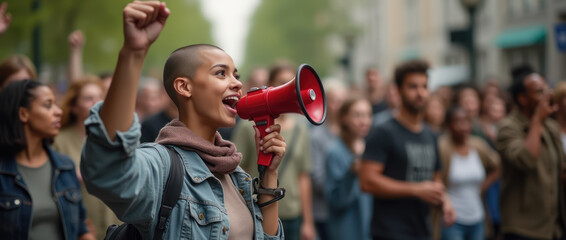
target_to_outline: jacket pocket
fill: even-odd
[[[78,226],[80,223],[80,209],[81,205],[82,197],[81,193],[79,189],[72,188],[72,189],[65,190],[62,194],[63,196],[59,198],[62,210],[64,213],[69,214],[64,216],[67,219],[71,221],[70,223],[74,226]]]
[[[0,222],[3,224],[0,224],[0,231],[2,234],[2,238],[11,239],[18,239],[18,232],[22,232],[23,229],[20,228],[24,227],[21,221],[22,215],[24,212],[22,211],[23,199],[18,196],[6,195],[0,195]],[[27,231],[27,229],[24,230]]]
[[[191,229],[190,231],[192,235],[190,239],[219,239],[219,237],[222,233],[221,232],[222,212],[217,206],[192,202],[189,202],[190,219],[191,223],[190,222]]]

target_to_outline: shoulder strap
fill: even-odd
[[[162,240],[166,222],[178,200],[180,195],[183,183],[184,164],[182,162],[180,157],[176,151],[174,150],[172,146],[165,146],[169,154],[170,162],[170,169],[168,178],[162,194],[162,199],[161,206],[159,211],[158,222],[155,230],[154,237],[155,240]]]

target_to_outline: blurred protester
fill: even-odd
[[[370,235],[370,231],[372,200],[371,196],[361,191],[359,180],[359,174],[361,166],[361,157],[365,148],[365,138],[369,132],[372,120],[372,112],[371,105],[367,99],[356,97],[348,100],[340,107],[338,117],[339,117],[340,137],[330,141],[325,166],[326,174],[325,195],[328,202],[328,212],[329,214],[327,222],[328,239],[338,240],[349,239],[367,240],[371,239]]]
[[[464,83],[456,86],[457,91],[454,99],[456,104],[464,109],[472,120],[472,134],[477,135],[481,134],[481,127],[479,121],[481,106],[481,101],[480,96],[476,88],[470,85]]]
[[[61,123],[61,110],[55,103],[54,95],[50,88],[36,81],[27,80],[10,83],[0,94],[0,191],[3,195],[0,205],[0,235],[2,239],[94,239],[93,235],[89,233],[85,224],[86,213],[81,198],[80,185],[75,172],[75,166],[70,158],[51,149],[48,142],[58,134]]]
[[[425,61],[414,60],[400,65],[395,69],[394,76],[402,101],[398,114],[394,118],[372,130],[368,137],[362,164],[360,178],[361,186],[364,191],[372,194],[374,198],[371,232],[373,239],[431,239],[431,231],[430,206],[442,207],[448,216],[453,216],[453,210],[449,200],[445,194],[439,171],[441,167],[437,146],[437,136],[423,121],[424,108],[429,94],[427,86],[428,80],[427,71],[429,67]]]
[[[89,115],[90,108],[96,103],[103,99],[103,87],[99,78],[92,75],[85,75],[72,82],[63,99],[62,105],[63,113],[61,119],[61,131],[55,138],[53,146],[55,150],[71,157],[75,165],[79,167],[82,148],[86,135],[84,122]],[[87,222],[89,229],[98,239],[103,239],[107,227],[112,224],[118,224],[120,222],[111,210],[100,200],[87,192],[82,180],[81,175],[77,168],[77,175],[81,184],[82,195],[84,204],[86,208],[88,221]]]
[[[70,49],[70,54],[69,63],[67,71],[67,78],[69,82],[75,81],[76,80],[83,75],[83,49],[85,42],[85,37],[81,30],[75,30],[70,34],[68,38]]]
[[[383,82],[380,75],[379,70],[375,67],[369,67],[366,71],[366,94],[372,105],[372,110],[373,114],[380,112],[388,108],[387,104],[384,100],[385,91]]]
[[[314,220],[312,214],[312,193],[311,180],[309,174],[311,169],[309,129],[305,121],[301,116],[294,114],[282,114],[279,118],[275,119],[275,123],[281,125],[281,134],[287,141],[287,148],[284,159],[279,167],[279,176],[280,186],[286,189],[286,195],[279,203],[279,216],[282,222],[285,235],[285,239],[298,240],[312,240],[315,236]],[[257,152],[254,139],[253,121],[239,121],[235,128],[233,136],[233,141],[243,156],[240,166],[253,177],[258,177],[257,164]],[[284,84],[291,80],[295,77],[296,68],[291,63],[285,62],[278,62],[270,69],[268,85],[272,87],[276,87]]]
[[[145,119],[141,126],[141,136],[140,141],[141,143],[150,142],[154,142],[158,135],[161,129],[168,123],[174,119],[178,117],[178,110],[174,102],[168,99],[166,108],[157,114],[156,114]]]
[[[504,95],[496,78],[489,78],[486,82],[481,93],[481,106],[479,122],[480,128],[472,133],[486,141],[492,149],[495,149],[495,139],[497,135],[499,122],[504,118],[507,113],[508,105],[507,100],[507,95]],[[485,204],[487,211],[489,223],[486,227],[486,233],[487,239],[496,239],[499,234],[501,220],[499,204],[499,199],[501,188],[501,181],[499,177],[485,192]]]
[[[565,225],[566,214],[563,186],[559,179],[561,171],[566,165],[566,159],[560,142],[559,127],[555,121],[548,116],[557,111],[557,106],[551,103],[552,92],[549,88],[545,79],[528,66],[513,68],[510,93],[517,107],[506,117],[501,121],[499,130],[496,140],[496,146],[502,160],[502,186],[500,198],[501,216],[501,231],[504,239],[561,239],[566,232]]]
[[[564,151],[566,152],[566,82],[560,82],[556,87],[554,93],[554,101],[557,105],[558,106],[558,110],[556,113],[556,120],[560,127],[560,133],[561,139],[563,146]]]
[[[394,82],[387,83],[386,89],[385,100],[389,109],[377,113],[373,115],[373,119],[372,126],[376,126],[386,122],[395,116],[401,104],[401,100],[398,91],[397,87]]]
[[[7,86],[10,83],[14,81],[19,81],[27,79],[33,80],[37,80],[37,75],[35,67],[33,63],[26,56],[22,55],[13,55],[3,61],[0,65],[0,90]]]
[[[434,94],[429,97],[425,106],[424,113],[424,122],[429,126],[431,130],[438,134],[442,133],[443,129],[443,125],[445,117],[446,108],[442,99],[440,96]]]
[[[483,98],[482,109],[480,117],[480,121],[481,131],[476,131],[475,136],[479,137],[486,141],[492,149],[495,149],[495,140],[497,135],[499,123],[506,116],[506,104],[498,95],[485,93]],[[500,177],[485,191],[485,201],[490,224],[486,230],[487,239],[495,239],[499,234],[501,219],[499,203],[500,199],[501,183]]]
[[[6,32],[11,22],[11,15],[10,13],[6,13],[7,8],[7,4],[6,2],[2,2],[0,5],[0,35],[1,35],[5,32]]]
[[[448,132],[439,138],[439,151],[442,164],[441,178],[456,213],[456,219],[453,225],[442,230],[442,239],[451,240],[455,239],[468,240],[482,240],[486,238],[484,225],[485,211],[483,204],[482,195],[485,191],[498,177],[499,155],[482,139],[471,135],[471,120],[465,110],[460,107],[452,107],[446,114],[445,122]],[[444,224],[441,220],[442,212],[438,211],[435,215],[435,232]]]
[[[154,115],[158,113],[164,109],[164,97],[165,93],[162,84],[158,83],[156,79],[148,77],[142,77],[140,80],[140,87],[138,91],[138,98],[136,98],[136,113],[142,123],[148,117]]]
[[[313,213],[318,239],[323,240],[329,239],[327,232],[327,228],[328,212],[326,200],[324,193],[324,188],[326,183],[325,178],[325,159],[329,149],[329,142],[332,142],[338,135],[340,131],[339,117],[338,112],[347,94],[344,84],[340,81],[336,79],[324,80],[324,88],[326,97],[327,113],[325,123],[321,126],[311,128],[310,138],[311,142],[311,151],[312,169],[310,174],[312,181],[312,188],[313,192],[312,205]]]
[[[84,122],[88,116],[90,108],[97,102],[102,100],[103,90],[100,80],[98,77],[91,75],[87,75],[78,79],[70,85],[62,101],[62,106],[63,112],[61,120],[62,129],[55,139],[53,146],[54,149],[70,157],[78,167],[79,164],[82,145],[86,135],[85,131]],[[80,180],[80,172],[77,171]]]

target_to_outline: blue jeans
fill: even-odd
[[[443,229],[442,234],[442,239],[445,240],[481,240],[485,239],[485,230],[483,225],[483,221],[479,221],[481,222],[471,225],[466,225],[455,223],[450,227]]]

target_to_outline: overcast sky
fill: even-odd
[[[215,42],[230,55],[231,55],[237,67],[241,66],[243,64],[245,49],[245,41],[249,31],[249,23],[252,16],[259,4],[261,0],[201,0],[202,7],[204,16],[209,20],[212,25],[212,36]]]

